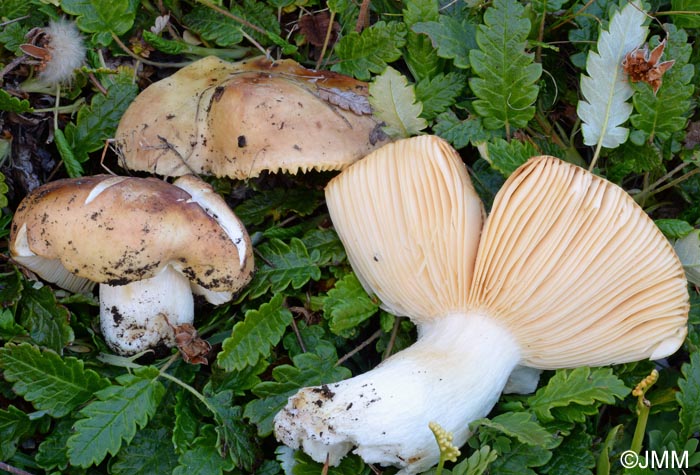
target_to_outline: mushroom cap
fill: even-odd
[[[543,369],[622,363],[646,358],[657,359],[674,353],[686,336],[689,299],[683,268],[672,248],[655,224],[623,189],[576,166],[552,157],[534,157],[510,176],[498,194],[482,233],[479,204],[459,156],[442,140],[424,135],[386,145],[332,179],[325,190],[332,221],[347,251],[351,265],[368,292],[376,294],[390,312],[411,317],[419,326],[454,313],[488,315],[512,333],[520,346],[522,365]]]
[[[648,216],[623,189],[579,167],[550,156],[533,157],[511,175],[497,195],[482,234],[469,301],[471,307],[483,309],[510,329],[521,344],[523,364],[542,369],[621,363],[649,358],[656,359],[673,354],[682,344],[686,336],[689,297],[683,268],[671,245]]]
[[[333,223],[346,249],[350,263],[366,290],[381,300],[383,308],[397,315],[408,316],[415,322],[429,321],[466,308],[468,293],[483,220],[483,207],[459,155],[449,144],[439,137],[426,135],[392,142],[375,151],[331,180],[326,188],[326,200]]]
[[[214,292],[235,292],[250,280],[254,263],[250,240],[239,220],[229,211],[240,227],[238,235],[231,238],[221,225],[184,189],[157,179],[100,175],[89,177],[53,181],[37,188],[23,200],[15,213],[10,235],[10,251],[15,260],[47,280],[73,292],[88,289],[88,281],[116,285],[121,285],[155,276],[169,265],[188,277],[194,286]],[[190,185],[194,181],[204,187],[209,186],[194,177],[182,177],[183,182]],[[224,199],[212,192],[216,199],[225,207]]]
[[[262,171],[298,173],[297,171],[342,169],[388,141],[379,124],[373,119],[369,105],[367,84],[333,72],[308,70],[292,60],[271,61],[261,57],[235,63],[226,62],[214,57],[206,57],[147,87],[129,107],[121,119],[116,135],[124,164],[130,170],[141,170],[168,176],[177,176],[190,173],[207,174],[243,179],[258,176]]]

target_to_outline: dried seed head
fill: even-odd
[[[82,38],[75,23],[62,19],[51,21],[47,27],[41,29],[33,34],[33,42],[29,45],[23,45],[23,51],[41,60],[37,67],[39,80],[47,84],[64,84],[70,82],[74,75],[74,71],[82,65],[86,54],[86,49]],[[40,55],[32,54],[35,49],[43,50]]]

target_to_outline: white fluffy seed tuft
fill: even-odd
[[[41,81],[48,84],[62,84],[70,82],[76,69],[80,68],[83,63],[86,53],[86,47],[75,23],[64,19],[51,21],[45,29],[48,41],[46,48],[50,53],[50,57],[44,64],[38,76]]]

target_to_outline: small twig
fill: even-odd
[[[230,18],[244,26],[245,26],[264,35],[267,35],[267,32],[262,28],[244,19],[233,14],[229,11],[212,3],[207,0],[196,0],[200,3],[208,8],[216,11],[221,14]]]
[[[112,37],[115,41],[125,53],[134,59],[148,65],[156,67],[169,68],[180,68],[191,64],[191,62],[173,63],[164,63],[152,61],[142,57],[133,52],[130,48],[128,48],[116,34],[112,33]]]
[[[296,337],[301,349],[303,353],[307,353],[307,349],[305,346],[304,342],[297,325],[295,319],[292,319],[291,324]],[[306,315],[307,313],[309,311],[302,307],[290,307],[289,310],[293,312],[300,311],[298,310],[303,310],[303,312],[298,312]]]
[[[369,9],[371,1],[369,0],[362,0],[355,28],[355,32],[361,32],[364,28],[368,26],[369,22]]]
[[[335,16],[335,12],[331,10],[330,14],[329,21],[324,41],[321,52],[315,66],[316,70],[320,69],[321,65],[327,49],[330,39],[332,33]]]
[[[0,82],[1,82],[5,74],[6,74],[13,69],[19,65],[26,59],[27,59],[27,55],[22,55],[18,57],[9,62],[1,71],[0,69]]]
[[[19,475],[34,475],[29,472],[23,470],[12,466],[2,462],[0,462],[0,470],[2,470],[12,474]]]
[[[341,357],[334,366],[339,366],[371,343],[380,337],[382,333],[381,328],[373,333],[370,337],[365,340],[359,345],[348,353]]]
[[[402,317],[395,317],[394,326],[393,326],[390,338],[382,358],[382,360],[386,360],[390,356],[392,351],[395,344],[401,318]]]

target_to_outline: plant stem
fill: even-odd
[[[331,10],[329,20],[329,22],[324,40],[323,46],[315,67],[318,71],[320,68],[328,46],[333,28],[333,25],[335,17],[335,12]]]
[[[2,462],[0,462],[0,470],[2,470],[12,474],[19,475],[32,475],[31,473],[17,468]]]
[[[219,420],[219,414],[215,407],[213,407],[203,395],[191,386],[185,383],[179,379],[161,370],[160,375],[187,390],[206,406],[213,415]]]
[[[638,454],[641,450],[651,405],[648,400],[647,400],[642,397],[637,405],[638,419],[630,449]]]
[[[381,336],[382,330],[380,329],[375,331],[372,335],[352,350],[339,359],[334,366],[339,366],[355,354],[360,351],[372,342],[377,339]]]
[[[121,40],[116,34],[112,33],[112,37],[114,40],[125,53],[134,59],[148,65],[156,67],[179,68],[189,65],[192,62],[174,63],[164,63],[151,61],[138,55],[129,49]]]

